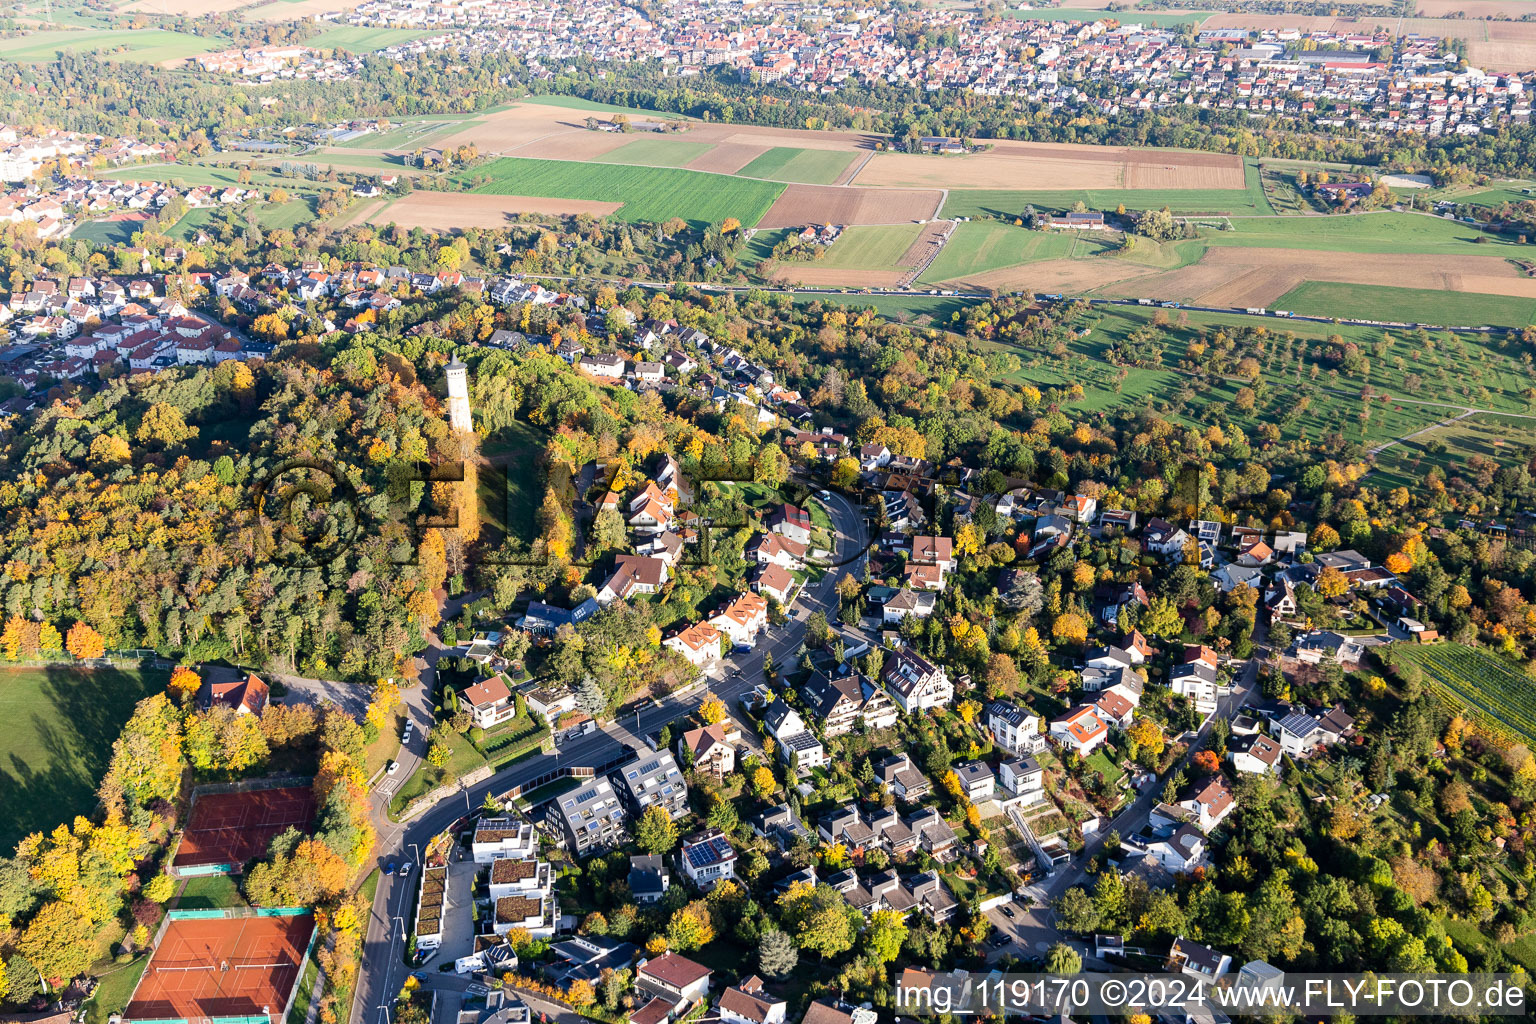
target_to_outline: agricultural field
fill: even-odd
[[[1450,705],[1464,709],[1495,733],[1512,734],[1522,742],[1536,743],[1536,680],[1518,665],[1480,650],[1454,643],[1428,645],[1394,645],[1392,659],[1401,659],[1420,666],[1427,682]]]
[[[1306,315],[1327,316],[1345,316],[1361,319],[1400,321],[1455,326],[1524,326],[1536,322],[1536,298],[1444,291],[1421,288],[1406,288],[1309,281],[1295,287],[1275,301],[1275,307]]]
[[[706,142],[692,142],[664,137],[641,137],[627,143],[596,159],[605,163],[652,167],[680,168],[708,151],[713,145]]]
[[[55,60],[61,51],[70,50],[80,53],[94,53],[104,58],[154,63],[172,62],[224,48],[229,41],[216,37],[203,37],[158,29],[79,31],[63,29],[37,32],[19,37],[0,40],[0,59],[26,63],[37,63]]]
[[[919,280],[925,284],[963,280],[974,275],[1043,259],[1066,258],[1072,251],[1076,240],[1073,232],[1033,231],[996,221],[973,221],[957,225],[945,247]]]
[[[668,168],[641,168],[504,157],[474,171],[475,175],[488,174],[491,180],[472,189],[476,193],[590,200],[625,204],[618,215],[626,220],[660,222],[677,216],[701,227],[733,216],[747,227],[757,223],[785,190],[782,185]]]
[[[1463,189],[1449,189],[1433,195],[1433,199],[1442,199],[1474,205],[1494,206],[1525,201],[1536,201],[1536,183],[1528,182],[1501,182],[1479,190],[1467,192]]]
[[[818,267],[831,269],[868,270],[882,270],[894,268],[921,232],[919,224],[901,225],[849,227],[835,243],[831,245],[823,259],[817,262]]]
[[[694,120],[686,115],[639,108],[613,105],[572,96],[556,95],[531,96],[518,100],[518,104],[531,104],[542,106],[563,108],[577,111],[612,114],[622,113],[632,118],[660,121],[683,120]]]
[[[112,668],[84,670],[61,664],[42,667],[0,669],[0,712],[8,726],[0,740],[0,847],[8,850],[30,832],[49,828],[78,814],[91,814],[97,807],[96,789],[106,769],[113,744],[137,701],[165,688],[166,674]]]
[[[1113,212],[1120,204],[1130,210],[1159,209],[1166,207],[1176,214],[1195,215],[1199,214],[1270,217],[1274,212],[1264,192],[1254,161],[1246,161],[1244,189],[1208,188],[1113,188],[1048,190],[950,189],[941,214],[945,217],[991,217],[1018,218],[1029,205],[1040,211],[1063,212],[1080,201],[1089,209]]]
[[[845,172],[855,159],[856,154],[831,150],[813,150],[784,147],[774,147],[734,172],[740,176],[812,184],[831,184]]]
[[[357,54],[369,53],[388,46],[401,44],[432,35],[430,31],[384,28],[373,28],[349,25],[333,27],[303,41],[304,45],[317,49],[338,49]]]

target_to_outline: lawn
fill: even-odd
[[[85,1004],[85,1024],[106,1024],[109,1017],[125,1008],[147,965],[150,956],[145,954],[126,964],[116,966],[107,974],[100,976],[97,987]]]
[[[314,211],[309,200],[304,198],[293,198],[282,204],[263,203],[258,205],[256,213],[257,222],[263,229],[292,228],[314,218]],[[219,214],[231,215],[239,223],[244,223],[245,213],[243,209],[236,212],[222,207],[203,207],[188,211],[168,234],[184,241],[191,241],[200,230],[206,230],[218,220],[223,219]]]
[[[948,322],[951,315],[978,301],[962,297],[930,295],[871,295],[851,293],[847,294],[824,294],[811,297],[798,296],[796,301],[803,305],[814,302],[829,303],[857,309],[871,308],[894,322],[911,322],[920,317],[929,317],[941,325]]]
[[[638,138],[596,159],[597,162],[651,167],[680,168],[714,147],[713,143],[684,141],[672,138],[654,137]]]
[[[125,246],[131,244],[132,235],[151,222],[138,220],[97,220],[82,222],[71,234],[70,238],[83,239],[98,246]]]
[[[943,249],[920,279],[922,283],[950,281],[1028,262],[1066,257],[1071,253],[1075,239],[1070,232],[1035,231],[996,221],[974,221],[958,225]]]
[[[242,907],[247,905],[234,878],[228,875],[209,875],[195,877],[187,880],[176,903],[176,908],[184,910],[206,910]]]
[[[304,45],[317,49],[339,49],[354,53],[368,53],[393,45],[397,45],[433,35],[430,31],[354,26],[336,26],[303,41]]]
[[[1233,219],[1231,231],[1202,230],[1202,238],[1211,246],[1294,248],[1338,252],[1513,256],[1536,258],[1536,248],[1482,233],[1474,226],[1427,215],[1386,211],[1354,215],[1338,215],[1326,217],[1283,217]],[[1485,242],[1474,241],[1481,236]]]
[[[1536,420],[1490,414],[1477,414],[1401,443],[1380,453],[1371,474],[1372,481],[1380,490],[1396,486],[1419,487],[1432,467],[1439,467],[1448,477],[1460,471],[1471,456],[1476,455],[1507,465],[1518,459],[1522,450],[1536,446]]]
[[[1145,12],[1134,10],[1117,11],[1101,9],[1051,8],[1047,9],[1020,9],[1006,11],[1007,17],[1023,20],[1091,22],[1108,18],[1112,18],[1124,25],[1139,24],[1144,26],[1167,27],[1179,25],[1197,25],[1212,16],[1210,12],[1193,12],[1178,14],[1158,12]]]
[[[1499,182],[1490,187],[1459,195],[1457,189],[1450,189],[1432,196],[1437,199],[1442,198],[1460,203],[1491,206],[1528,201],[1536,201],[1536,184],[1523,181]]]
[[[742,247],[742,262],[752,265],[771,258],[774,247],[791,235],[792,228],[757,230]]]
[[[0,849],[11,850],[20,839],[34,831],[49,830],[79,814],[91,814],[97,809],[96,789],[108,765],[112,746],[138,700],[165,689],[166,673],[109,668],[86,670],[62,665],[0,670],[0,714],[9,724],[0,746]]]
[[[1454,643],[1441,643],[1430,645],[1393,644],[1391,655],[1394,661],[1401,659],[1417,664],[1423,671],[1426,683],[1438,692],[1446,703],[1477,718],[1495,732],[1510,734],[1525,743],[1536,742],[1536,681],[1517,664],[1477,649]]]
[[[1306,315],[1331,316],[1398,322],[1424,323],[1440,326],[1499,326],[1522,327],[1536,322],[1536,299],[1472,293],[1320,282],[1304,282],[1275,301],[1275,308]]]
[[[309,958],[294,995],[292,1007],[286,1019],[287,1024],[304,1024],[308,1017],[309,1008],[314,995],[315,986],[318,979],[318,961],[314,958]]]
[[[838,239],[829,248],[825,256],[817,265],[823,268],[857,270],[882,270],[894,268],[922,231],[922,226],[917,224],[854,226],[846,228]]]
[[[228,40],[218,37],[201,37],[183,33],[155,29],[80,31],[62,29],[36,32],[20,37],[0,40],[0,58],[23,63],[52,62],[64,49],[81,53],[93,52],[103,57],[157,63],[178,60],[227,47]]]
[[[482,455],[505,473],[506,491],[504,496],[491,492],[490,487],[498,474],[482,469],[479,475],[483,525],[495,531],[502,530],[530,545],[537,535],[537,512],[544,499],[545,479],[541,473],[527,471],[527,467],[535,467],[549,437],[524,421],[513,421],[510,425],[487,436],[482,446]]]
[[[849,167],[858,154],[829,150],[813,150],[785,147],[777,147],[767,151],[736,172],[745,177],[814,184],[831,184]]]
[[[1002,190],[980,189],[950,190],[942,208],[941,217],[1019,217],[1028,205],[1043,211],[1064,211],[1080,200],[1091,210],[1114,210],[1122,204],[1128,209],[1159,209],[1166,206],[1176,214],[1272,215],[1274,211],[1264,193],[1255,161],[1245,161],[1245,189],[1109,189],[1087,190]]]
[[[519,158],[502,158],[472,172],[473,176],[488,175],[492,179],[472,189],[477,193],[575,199],[624,203],[615,216],[634,222],[661,222],[677,216],[701,228],[733,217],[746,227],[758,222],[784,190],[784,185],[669,168],[644,168]]]

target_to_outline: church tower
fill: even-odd
[[[456,432],[471,432],[473,429],[467,383],[467,367],[455,356],[446,368],[449,419],[450,427]]]

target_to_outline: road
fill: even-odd
[[[1055,926],[1052,906],[1066,890],[1085,881],[1087,863],[1102,850],[1107,835],[1112,831],[1121,836],[1135,833],[1147,825],[1153,808],[1161,799],[1162,786],[1153,784],[1085,842],[1084,849],[1059,868],[1047,879],[1029,888],[1028,893],[1036,902],[1027,910],[1015,907],[1011,918],[1003,914],[1000,908],[989,912],[989,917],[998,930],[1011,937],[1008,945],[988,950],[988,960],[995,960],[1008,955],[1024,957],[1043,954],[1050,945],[1063,938]],[[1267,624],[1261,622],[1254,631],[1255,653],[1243,667],[1230,693],[1220,698],[1216,712],[1205,721],[1183,755],[1167,774],[1172,775],[1187,766],[1193,756],[1208,745],[1217,718],[1231,721],[1252,696],[1259,667],[1263,660],[1261,644],[1267,636]],[[1085,952],[1082,942],[1071,942],[1081,952]]]
[[[393,999],[409,974],[402,954],[412,923],[404,920],[419,873],[421,851],[431,838],[483,803],[487,794],[499,793],[538,778],[561,766],[598,766],[609,763],[648,732],[657,730],[695,708],[705,690],[698,686],[665,699],[657,706],[642,702],[638,711],[624,714],[605,729],[566,742],[554,753],[523,759],[489,779],[444,800],[405,823],[391,822],[384,812],[389,797],[375,792],[375,818],[378,825],[377,862],[408,861],[417,867],[407,877],[382,876],[365,936],[359,980],[350,1018],[355,1024],[385,1024]],[[770,633],[752,652],[726,659],[712,690],[734,711],[738,699],[762,681],[762,656],[771,651],[777,666],[798,649],[804,637],[806,617],[817,609],[832,617],[837,608],[835,581],[848,571],[858,571],[868,539],[861,511],[838,493],[824,500],[835,529],[834,562],[848,565],[827,573],[819,584],[806,586],[790,621]],[[401,753],[402,769],[390,779],[404,780],[418,766],[431,707],[429,684],[425,673],[422,687],[411,692],[410,714],[418,723],[412,751]],[[424,656],[432,665],[443,652],[436,643]]]

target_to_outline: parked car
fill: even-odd
[[[401,864],[398,872],[399,876],[403,877],[410,874],[412,865],[410,861],[406,861]]]
[[[393,861],[390,861],[385,864],[383,871],[386,876],[394,875],[397,864]]]
[[[386,774],[391,775],[395,774],[399,767],[399,765],[397,761],[392,760],[388,762],[386,769]]]

